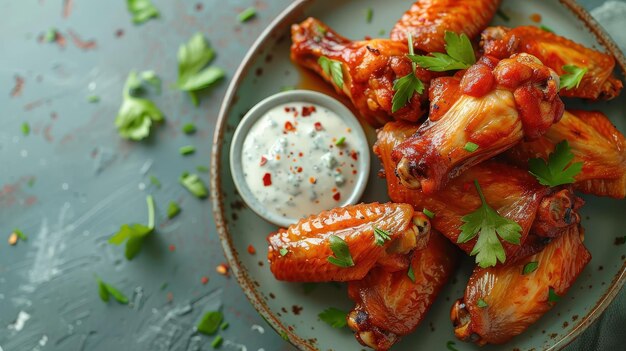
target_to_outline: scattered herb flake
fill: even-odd
[[[424,207],[422,212],[428,217],[432,219],[432,217],[433,219],[435,215],[436,214],[426,208],[425,209]]]
[[[327,257],[328,262],[337,266],[344,268],[354,266],[353,260],[351,256],[347,242],[342,239],[336,235],[330,235],[329,239],[330,243],[330,247],[332,251],[335,256],[331,256]]]
[[[556,293],[553,287],[549,287],[549,289],[548,302],[553,303],[555,303],[559,301],[561,297],[557,294]]]
[[[281,248],[279,251],[280,255],[283,256],[287,255],[288,251],[289,250],[285,248]]]
[[[18,238],[22,241],[27,241],[28,239],[28,237],[19,229],[15,228],[13,231]]]
[[[343,311],[336,308],[331,307],[318,314],[318,316],[320,319],[334,328],[341,328],[346,327],[347,323],[346,316],[347,318],[347,313]]]
[[[229,327],[229,323],[227,322],[223,322],[220,327],[221,330],[225,330]]]
[[[342,136],[342,137],[339,138],[335,143],[336,146],[340,147],[344,145],[345,143],[346,138]]]
[[[463,33],[459,35],[453,32],[445,31],[446,54],[434,52],[432,56],[416,55],[410,53],[408,57],[415,63],[421,67],[429,70],[438,72],[463,69],[467,68],[476,62],[474,51],[471,43],[468,37]]]
[[[224,77],[225,73],[221,68],[211,66],[205,67],[213,60],[215,53],[201,33],[197,33],[192,36],[188,42],[180,46],[177,54],[178,62],[178,78],[176,86],[179,90],[186,91],[190,94],[193,102],[197,107],[198,103],[196,92],[212,85]]]
[[[472,142],[467,142],[464,147],[464,151],[465,150],[469,152],[473,152],[476,151],[479,147],[478,145]]]
[[[23,122],[21,126],[22,135],[27,136],[30,134],[30,127],[29,123],[25,122]]]
[[[187,135],[195,133],[197,130],[195,124],[191,123],[185,123],[187,124],[183,125],[182,130]]]
[[[195,153],[196,148],[192,145],[187,145],[179,148],[179,153],[184,156],[190,155]]]
[[[484,299],[480,298],[479,300],[478,298],[477,305],[479,308],[483,308],[488,307],[488,304],[486,303]]]
[[[373,9],[370,7],[365,10],[365,18],[367,23],[371,23],[373,18]]]
[[[223,340],[222,336],[218,335],[216,335],[211,344],[212,347],[215,348],[219,348],[221,345],[223,341]]]
[[[549,27],[544,25],[540,25],[539,28],[547,32],[554,33],[554,31]]]
[[[44,33],[43,37],[43,41],[49,43],[54,42],[56,41],[58,36],[58,32],[56,28],[50,28]]]
[[[205,166],[199,165],[200,166],[196,166],[196,170],[200,172],[207,173],[209,172],[209,168]]]
[[[91,95],[87,97],[87,101],[90,103],[96,103],[100,101],[100,97],[96,95]]]
[[[294,86],[281,86],[280,89],[281,92],[289,91],[294,90],[297,88]]]
[[[407,273],[408,278],[414,283],[415,283],[415,275],[412,264],[411,266],[410,264]]]
[[[223,314],[219,311],[209,311],[204,315],[200,321],[197,326],[197,330],[202,333],[208,335],[212,335],[216,333],[220,326],[223,320]]]
[[[391,240],[390,233],[382,229],[378,228],[374,228],[374,232],[375,244],[379,246],[383,246],[385,242]]]
[[[168,219],[171,219],[177,216],[181,211],[181,210],[179,206],[176,202],[172,201],[169,202],[167,210],[167,215]]]
[[[131,14],[133,23],[137,24],[141,24],[153,18],[159,17],[159,12],[157,8],[152,4],[151,0],[127,0],[127,6],[128,10]]]
[[[98,283],[99,295],[102,301],[108,302],[111,295],[114,299],[121,304],[127,304],[129,301],[127,297],[121,292],[110,284],[103,282],[100,278],[96,278]]]
[[[478,239],[470,254],[476,257],[476,262],[480,267],[484,268],[496,265],[497,261],[504,263],[506,259],[506,255],[501,242],[497,236],[510,243],[520,245],[521,229],[520,225],[513,221],[502,216],[495,210],[488,205],[483,194],[478,181],[474,180],[475,187],[480,197],[482,205],[475,211],[462,217],[464,224],[460,227],[461,233],[457,239],[457,243],[464,243],[469,241],[478,235]]]
[[[582,162],[571,163],[575,155],[571,151],[567,140],[563,140],[556,145],[554,151],[549,155],[548,162],[541,158],[533,158],[528,161],[529,167],[529,172],[536,177],[540,184],[552,187],[564,184],[574,183],[576,175],[581,172],[583,164]]]
[[[155,177],[157,176],[151,175],[149,178],[151,183],[158,189],[162,188],[161,187],[161,183],[158,178]]]
[[[157,93],[160,94],[161,90],[161,80],[155,72],[151,70],[147,71],[142,71],[140,75],[141,75],[141,77],[142,81],[146,82],[152,86],[153,86]]]
[[[168,286],[169,284],[167,282],[163,282],[160,288],[161,291],[165,290]]]
[[[380,36],[385,35],[386,31],[385,29],[380,29],[378,33]]]
[[[288,335],[285,330],[281,330],[280,333],[281,338],[286,341],[289,341],[289,339]]]
[[[587,72],[588,68],[587,67],[583,68],[579,67],[575,65],[564,65],[562,68],[566,73],[560,76],[560,88],[563,89],[569,90],[574,88],[578,88],[580,83]]]
[[[250,20],[256,16],[256,9],[253,7],[249,7],[238,14],[237,19],[238,17],[239,22],[243,23],[246,22]]]
[[[536,261],[532,261],[524,265],[523,269],[522,274],[525,275],[529,274],[537,270],[538,266],[538,262]]]
[[[209,195],[206,187],[203,182],[197,174],[192,174],[185,172],[179,178],[179,182],[191,193],[198,198],[205,198]]]
[[[424,86],[420,79],[415,74],[416,70],[416,66],[414,62],[412,62],[412,71],[407,75],[395,80],[393,87],[394,93],[392,100],[392,114],[404,107],[408,103],[415,93],[421,94],[424,90]],[[411,33],[407,32],[408,48],[410,56],[414,55],[413,42]]]
[[[131,260],[140,252],[143,241],[147,235],[153,232],[155,225],[155,216],[154,201],[152,196],[148,195],[146,199],[148,207],[148,226],[140,224],[123,224],[118,232],[113,235],[108,241],[111,244],[116,245],[120,245],[126,242],[125,253],[126,260]]]
[[[331,78],[336,86],[341,89],[343,89],[343,65],[341,61],[333,60],[325,56],[319,56],[318,63],[322,69],[325,75]]]
[[[115,120],[115,124],[118,129],[118,133],[124,138],[134,140],[141,140],[149,136],[151,126],[153,122],[159,122],[163,120],[163,114],[153,102],[147,99],[134,96],[131,94],[131,90],[136,90],[135,86],[138,80],[136,72],[131,71],[126,81],[123,91],[123,102],[119,110]]]
[[[451,341],[448,341],[446,344],[447,349],[451,351],[458,351],[458,349],[456,349],[455,344],[456,346],[455,342]]]

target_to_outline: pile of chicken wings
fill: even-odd
[[[268,236],[270,269],[278,280],[298,282],[345,281],[355,305],[346,320],[360,344],[384,351],[416,328],[455,269],[461,251],[472,256],[481,231],[470,240],[460,240],[467,216],[485,203],[520,233],[516,240],[483,243],[504,248],[494,264],[478,264],[472,273],[463,296],[452,304],[450,316],[455,335],[461,340],[480,344],[503,344],[526,329],[554,305],[554,296],[563,296],[592,257],[583,244],[584,233],[578,212],[584,202],[574,191],[623,199],[626,194],[626,140],[605,115],[596,111],[568,110],[560,97],[585,99],[589,102],[612,99],[619,94],[623,84],[614,74],[615,58],[538,27],[487,27],[501,2],[497,0],[420,0],[413,4],[391,31],[390,39],[348,40],[313,17],[292,26],[291,60],[319,74],[340,93],[350,99],[363,121],[379,129],[373,150],[383,164],[380,176],[386,180],[391,203],[362,204],[324,211]],[[467,69],[438,72],[413,65],[408,57],[410,41],[416,54],[425,55],[446,51],[445,33],[465,34],[471,41],[477,60]],[[529,160],[539,158],[547,160],[562,141],[567,140],[574,162],[583,164],[573,181],[555,186],[543,185],[528,169]],[[393,110],[394,83],[412,71],[425,87],[421,93],[416,91],[402,108]],[[562,88],[559,78],[569,64],[586,70],[577,87]],[[323,56],[341,63],[343,82],[340,87],[317,61]],[[350,261],[336,261],[338,247],[349,253]],[[468,143],[476,147],[468,153]]]

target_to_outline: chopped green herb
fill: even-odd
[[[186,145],[179,148],[179,153],[184,156],[190,155],[195,153],[196,148],[194,146],[190,145]]]
[[[212,66],[205,67],[213,60],[215,53],[201,33],[195,33],[188,42],[180,46],[178,52],[178,79],[176,85],[178,89],[189,93],[196,106],[198,103],[196,92],[212,85],[224,77],[225,73],[223,69]]]
[[[287,255],[288,251],[289,250],[285,248],[281,248],[279,251],[280,255],[283,256]]]
[[[111,285],[104,282],[99,278],[96,277],[98,284],[99,291],[99,295],[102,301],[108,302],[111,295],[117,301],[121,304],[127,304],[129,301],[127,297],[121,292],[117,289]]]
[[[405,106],[411,99],[415,93],[421,94],[424,90],[424,86],[420,79],[416,75],[416,64],[412,61],[412,71],[407,75],[395,80],[393,87],[394,93],[392,100],[392,113],[396,112]],[[410,56],[414,55],[414,51],[412,37],[411,33],[407,32],[408,48]]]
[[[155,176],[151,175],[149,178],[151,183],[158,189],[162,188],[161,187],[161,182]]]
[[[204,315],[200,321],[197,326],[197,330],[202,333],[208,335],[212,335],[216,333],[223,320],[223,314],[219,311],[209,311]]]
[[[191,134],[195,133],[197,129],[196,128],[195,124],[191,123],[186,123],[188,124],[183,125],[182,130],[185,134]]]
[[[221,330],[225,330],[229,327],[229,323],[227,322],[223,322],[220,327]]]
[[[341,328],[346,327],[347,323],[346,316],[347,318],[347,313],[343,311],[336,308],[331,307],[318,314],[318,316],[321,320],[325,322],[334,328]]]
[[[196,170],[200,172],[207,173],[209,172],[209,168],[205,166],[199,165],[200,166],[196,166]]]
[[[574,183],[575,181],[575,176],[579,174],[582,170],[583,162],[570,163],[574,159],[574,155],[571,151],[567,140],[563,140],[556,145],[554,151],[549,155],[547,163],[543,158],[533,158],[528,161],[529,168],[529,172],[536,177],[540,184],[552,187],[560,185]]]
[[[18,238],[22,241],[27,241],[28,237],[19,229],[15,228],[13,231]]]
[[[378,228],[374,228],[374,232],[375,244],[379,246],[383,246],[385,242],[391,240],[390,233],[382,229]]]
[[[451,341],[448,341],[446,344],[447,349],[451,351],[457,351],[459,350],[454,347],[456,345],[455,342]]]
[[[384,35],[386,32],[386,30],[384,29],[380,29],[378,33],[380,36]]]
[[[496,15],[506,22],[509,22],[511,20],[509,16],[500,9],[499,8],[496,12]]]
[[[522,230],[521,226],[514,221],[502,216],[495,210],[488,205],[483,194],[478,181],[474,180],[475,187],[480,197],[482,205],[475,211],[462,217],[464,224],[460,227],[461,233],[457,239],[457,243],[465,243],[471,240],[478,235],[478,240],[469,255],[476,256],[476,262],[480,267],[484,268],[496,265],[497,261],[504,263],[506,259],[506,255],[501,242],[497,236],[510,243],[519,245]]]
[[[556,293],[553,287],[549,287],[549,289],[548,302],[553,303],[555,303],[559,301],[561,297],[557,294]]]
[[[536,261],[532,261],[524,265],[523,269],[522,274],[525,275],[529,274],[537,270],[538,266],[538,262]]]
[[[113,235],[108,241],[111,244],[116,245],[120,245],[126,242],[125,253],[126,260],[131,260],[140,252],[143,241],[147,235],[153,232],[155,225],[155,216],[154,201],[152,196],[148,195],[146,199],[148,207],[148,226],[140,224],[123,224],[118,232]]]
[[[223,341],[223,339],[220,335],[216,335],[211,344],[213,348],[219,348],[221,345]]]
[[[34,185],[36,181],[36,177],[32,176],[28,179],[27,184],[29,187],[33,187],[33,185]]]
[[[467,142],[464,147],[464,151],[465,150],[469,152],[473,152],[476,151],[479,147],[478,145],[472,142]]]
[[[411,266],[410,264],[407,273],[408,278],[414,283],[415,283],[416,279],[415,280],[415,275],[412,264]]]
[[[171,219],[177,216],[181,211],[180,207],[179,206],[176,202],[172,201],[170,201],[170,202],[167,209],[167,215],[168,219]]]
[[[345,143],[346,138],[342,136],[342,137],[339,138],[335,143],[336,146],[340,147],[344,145]]]
[[[163,114],[153,102],[147,99],[134,96],[130,92],[135,87],[138,80],[136,72],[131,71],[126,81],[123,93],[123,102],[119,110],[115,120],[115,124],[118,129],[118,133],[124,138],[134,140],[141,140],[147,137],[150,133],[150,128],[153,122],[159,122],[163,120]]]
[[[281,92],[294,90],[297,88],[294,86],[281,86],[280,90]]]
[[[253,7],[249,7],[238,14],[238,18],[239,22],[246,22],[256,16],[256,9]]]
[[[434,52],[432,56],[416,55],[411,54],[408,56],[413,62],[426,69],[438,72],[463,69],[467,68],[476,62],[474,51],[471,43],[468,37],[464,34],[457,35],[456,33],[445,31],[446,54]]]
[[[488,307],[488,304],[483,300],[485,299],[480,298],[479,300],[478,298],[477,305],[479,308],[483,308]]]
[[[305,294],[307,295],[314,291],[318,286],[318,284],[316,283],[303,283],[302,286]]]
[[[322,69],[325,75],[331,78],[336,86],[341,89],[343,88],[343,65],[341,61],[333,60],[325,56],[319,56],[318,63]]]
[[[162,283],[162,284],[160,288],[161,291],[165,290],[168,286],[169,284],[166,282]]]
[[[150,70],[151,71],[142,71],[140,75],[141,75],[141,77],[142,81],[146,82],[155,88],[156,91],[159,95],[161,91],[161,80],[155,72]]]
[[[564,65],[562,68],[566,73],[560,76],[560,88],[563,89],[569,90],[574,88],[578,88],[581,81],[584,76],[588,70],[588,67],[582,68],[575,65]]]
[[[195,196],[199,198],[204,198],[208,196],[208,192],[203,182],[198,175],[185,172],[179,178],[179,182],[191,193]]]
[[[335,256],[331,256],[327,257],[328,262],[337,266],[344,268],[354,266],[354,263],[351,255],[349,249],[348,243],[336,235],[330,235],[329,239],[330,243],[330,247],[332,251]]]
[[[281,330],[280,333],[281,338],[286,341],[289,341],[289,338],[287,333],[283,330]]]
[[[90,103],[96,103],[100,101],[100,97],[96,95],[91,95],[87,97],[87,101]]]
[[[433,217],[434,219],[435,213],[432,212],[426,208],[423,208],[422,212],[428,217],[432,219]]]
[[[549,27],[544,25],[540,25],[539,28],[547,32],[554,33],[554,31],[550,28]]]
[[[366,21],[367,23],[371,23],[373,18],[373,9],[370,7],[366,9],[365,14]]]
[[[22,133],[24,136],[28,136],[30,133],[30,127],[29,123],[25,122],[23,122],[21,128]]]
[[[58,32],[56,28],[50,28],[45,32],[43,37],[43,41],[49,43],[54,42],[57,40],[58,36]]]
[[[159,17],[159,12],[157,8],[152,4],[151,0],[127,0],[127,6],[128,10],[131,14],[133,23],[138,24],[144,23],[150,19]]]

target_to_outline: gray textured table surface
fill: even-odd
[[[210,350],[210,338],[194,335],[193,327],[204,311],[221,307],[231,327],[223,332],[225,350],[289,350],[293,349],[271,330],[251,306],[234,280],[215,273],[215,267],[224,260],[214,227],[209,201],[197,200],[182,189],[177,180],[182,171],[209,164],[211,141],[218,109],[228,81],[202,97],[201,107],[195,108],[185,94],[168,88],[176,79],[176,53],[178,46],[197,31],[205,33],[219,53],[215,63],[232,74],[255,37],[290,0],[180,1],[153,0],[163,16],[136,27],[131,22],[124,1],[52,0],[0,1],[0,351],[45,350]],[[168,119],[147,142],[134,143],[121,140],[112,124],[120,103],[123,83],[130,69],[155,70],[163,79],[163,94],[155,100]],[[140,255],[130,263],[123,258],[122,250],[105,242],[121,223],[145,222],[145,196],[150,192],[157,199],[158,234],[148,241]],[[626,295],[623,289],[610,309],[568,349],[623,349]],[[95,274],[126,292],[131,298],[131,305],[105,304],[98,299]],[[39,37],[52,26],[67,39],[65,47],[52,43],[41,43]],[[258,18],[241,25],[235,15],[251,4],[259,10]],[[29,240],[10,247],[5,238],[16,226],[29,236]],[[176,220],[166,221],[166,205],[171,199],[179,202],[184,211]],[[194,121],[200,130],[192,137],[179,132],[181,124]],[[199,150],[192,157],[180,157],[178,147],[193,143]],[[23,136],[20,129],[23,122],[31,124],[31,135]],[[589,10],[598,7],[603,1],[581,1]],[[150,183],[149,176],[156,176],[162,183],[160,190]],[[88,103],[87,96],[99,95],[100,103]],[[16,82],[24,80],[21,89],[14,90]],[[623,31],[615,34],[626,44]],[[96,45],[80,45],[92,39]]]

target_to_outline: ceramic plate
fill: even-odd
[[[292,64],[289,59],[290,34],[289,26],[311,16],[318,17],[347,38],[360,39],[367,35],[385,37],[395,22],[413,1],[337,0],[296,1],[275,20],[250,50],[232,81],[221,110],[214,141],[212,164],[212,196],[217,228],[228,260],[236,277],[253,305],[281,335],[302,350],[363,350],[348,329],[336,330],[318,319],[318,313],[329,307],[349,310],[352,306],[343,284],[305,284],[276,282],[269,269],[266,257],[266,235],[277,229],[245,207],[234,186],[229,165],[229,149],[234,130],[247,110],[266,97],[280,91],[284,85],[320,91],[336,96],[320,79]],[[586,229],[585,244],[594,257],[566,296],[548,313],[524,333],[507,344],[503,349],[530,350],[557,350],[565,346],[601,314],[623,285],[626,275],[626,245],[615,246],[615,238],[624,235],[626,201],[584,196],[587,202],[582,211],[583,224]],[[622,55],[589,15],[572,1],[543,0],[521,1],[503,1],[502,9],[512,18],[507,24],[497,17],[493,23],[511,26],[535,24],[530,19],[532,14],[542,14],[542,23],[558,33],[587,46],[614,53],[622,69],[626,67]],[[443,350],[452,339],[459,350],[479,350],[477,346],[455,340],[449,316],[450,305],[462,295],[473,264],[467,259],[440,295],[425,319],[415,332],[395,346],[393,350]],[[626,93],[618,99],[591,105],[576,101],[566,101],[568,108],[600,109],[607,114],[622,132],[626,132]],[[373,155],[370,179],[363,201],[387,201],[385,182],[374,175],[381,166]],[[365,21],[365,10],[368,6],[375,11],[370,24]],[[371,144],[374,140],[373,129],[364,126]],[[503,346],[487,346],[480,350],[502,350]],[[246,250],[250,244],[258,250],[253,256]]]

